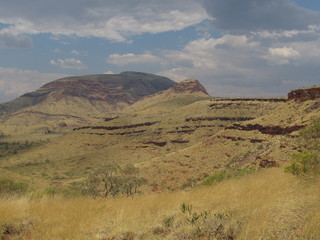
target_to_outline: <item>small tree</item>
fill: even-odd
[[[139,169],[133,166],[135,165],[132,164],[127,164],[122,170],[122,192],[128,196],[131,196],[137,193],[139,187],[145,184],[147,184],[147,180],[145,178],[136,176],[139,172]]]
[[[137,176],[139,170],[131,164],[126,165],[122,170],[119,165],[115,163],[109,163],[91,173],[81,187],[84,194],[89,196],[96,197],[101,196],[106,198],[108,197],[112,197],[121,193],[126,195],[131,196],[138,193],[138,188],[143,185],[147,183],[147,179]]]

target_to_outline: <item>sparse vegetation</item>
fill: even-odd
[[[0,197],[6,197],[14,195],[21,195],[26,193],[28,189],[28,185],[25,183],[21,182],[17,182],[13,180],[6,178],[0,178]]]
[[[320,173],[320,117],[313,119],[310,125],[303,129],[300,133],[300,142],[305,146],[305,150],[302,152],[293,154],[293,160],[290,165],[286,166],[285,171],[289,172],[295,175],[312,175],[316,174],[316,175]]]
[[[122,197],[111,199],[102,199],[80,198],[65,199],[57,196],[53,199],[44,197],[32,200],[25,198],[0,199],[0,224],[3,234],[9,232],[12,239],[20,237],[21,239],[54,240],[60,240],[75,239],[80,240],[93,239],[122,239],[126,236],[130,236],[134,239],[193,239],[197,240],[210,239],[232,239],[237,240],[260,239],[284,239],[317,240],[320,236],[319,219],[320,221],[319,192],[318,183],[305,185],[295,176],[285,173],[279,168],[262,170],[242,178],[230,179],[208,187],[202,187],[185,192],[180,192],[157,194],[148,194],[132,198]],[[190,213],[185,214],[180,210],[181,202],[190,208]]]
[[[251,167],[248,167],[244,168],[236,168],[223,170],[212,175],[206,178],[202,183],[202,185],[211,185],[214,183],[220,182],[227,179],[241,177],[252,173],[256,171],[256,168]]]
[[[122,168],[118,165],[114,163],[109,163],[92,172],[85,181],[72,183],[68,186],[68,190],[64,190],[67,192],[73,192],[75,193],[70,195],[80,195],[89,196],[94,198],[101,197],[107,198],[122,194],[129,196],[140,193],[139,188],[141,186],[147,184],[147,180],[145,178],[137,176],[139,170],[131,164],[127,164],[126,166]]]
[[[319,176],[320,120],[316,117],[309,126],[300,131],[300,138],[295,136],[318,112],[319,101],[290,101],[282,103],[285,99],[217,99],[209,97],[186,96],[170,99],[164,94],[162,99],[149,99],[132,111],[95,116],[86,122],[86,118],[91,114],[92,103],[80,102],[88,112],[84,113],[82,108],[73,114],[81,116],[70,121],[70,115],[55,114],[58,108],[50,109],[54,114],[42,114],[37,118],[49,120],[50,124],[39,122],[32,127],[34,116],[24,122],[25,131],[19,132],[19,127],[8,124],[1,129],[9,135],[0,134],[0,173],[7,177],[0,180],[0,239],[61,240],[77,239],[118,240],[154,239],[227,240],[265,239],[320,240]],[[292,151],[296,152],[291,163],[286,169],[290,174],[285,173],[282,168],[273,168],[285,164]],[[79,86],[80,93],[68,89],[67,97],[83,98],[83,86]],[[35,185],[35,190],[29,192],[27,184],[10,179],[27,179],[28,183]],[[38,148],[34,148],[43,138],[50,138],[50,142]],[[98,92],[88,97],[90,101],[105,94],[99,95],[101,89],[97,87]],[[301,176],[311,176],[313,181],[301,181]],[[43,131],[38,135],[24,134],[39,130]],[[16,122],[21,124],[21,116],[16,113]],[[70,105],[62,109],[70,114]],[[129,96],[139,97],[134,90]],[[56,134],[44,134],[48,129]],[[23,98],[37,97],[27,94]],[[59,127],[65,129],[61,133]],[[147,186],[147,178],[151,183]]]

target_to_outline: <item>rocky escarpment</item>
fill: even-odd
[[[236,123],[232,125],[225,128],[226,129],[232,129],[246,131],[250,131],[257,130],[261,133],[263,134],[274,135],[278,135],[289,134],[293,132],[297,131],[305,127],[304,125],[297,125],[284,127],[276,126],[263,126],[259,124],[251,124],[243,125]]]
[[[187,79],[180,82],[171,88],[171,90],[175,93],[204,93],[205,95],[209,95],[208,94],[205,88],[201,85],[199,81],[195,79]]]
[[[125,110],[128,112],[135,112],[153,106],[176,99],[180,99],[187,98],[191,99],[194,98],[206,98],[210,97],[207,92],[205,88],[200,84],[198,80],[194,79],[186,79],[163,91],[147,96],[131,105]]]
[[[307,100],[313,100],[319,98],[320,98],[320,86],[315,86],[315,87],[300,89],[295,90],[290,92],[288,95],[288,100],[298,100],[302,101]]]

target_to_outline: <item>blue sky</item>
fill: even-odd
[[[38,1],[4,0],[0,4],[0,102],[9,101],[26,92],[33,91],[48,82],[66,76],[108,73],[119,73],[123,71],[142,71],[167,76],[176,81],[188,78],[198,78],[212,96],[285,96],[289,90],[320,84],[320,0],[189,0],[76,0],[44,0]]]

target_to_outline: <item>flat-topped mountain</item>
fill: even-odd
[[[83,108],[84,102],[94,108],[103,111],[111,110],[116,111],[124,107],[133,103],[139,99],[166,89],[174,85],[175,82],[167,78],[151,74],[135,72],[124,72],[119,74],[108,74],[68,77],[56,80],[44,85],[39,89],[33,92],[27,93],[16,99],[10,102],[6,103],[0,105],[0,112],[15,112],[22,109],[35,106],[40,107],[42,111],[49,113],[69,114],[75,111],[74,107]],[[69,106],[66,110],[56,107],[52,110],[53,102],[63,103]],[[47,106],[39,106],[39,104],[45,105]]]
[[[27,93],[16,99],[10,102],[0,104],[0,113],[1,131],[8,134],[18,133],[43,132],[59,130],[66,127],[72,127],[93,122],[116,113],[140,99],[144,97],[167,89],[177,84],[168,78],[151,74],[135,72],[124,72],[119,74],[107,74],[69,77],[56,80],[44,85],[39,89],[33,92]]]

